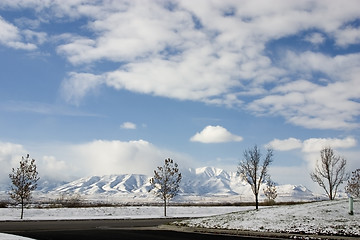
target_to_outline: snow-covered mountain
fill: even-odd
[[[89,195],[100,194],[109,194],[109,195],[121,193],[147,193],[150,189],[149,177],[145,175],[137,174],[123,174],[119,175],[94,176],[86,178],[82,178],[55,188],[50,192],[67,193],[77,193]]]
[[[201,201],[205,200],[218,201],[253,201],[253,194],[249,185],[242,181],[240,177],[233,172],[228,172],[219,168],[209,167],[201,168],[182,170],[182,180],[180,186],[180,192],[178,197],[173,200],[182,201]],[[151,176],[136,174],[121,174],[119,175],[93,176],[79,179],[51,189],[48,188],[44,191],[54,196],[62,194],[72,194],[76,193],[94,199],[116,199],[125,198],[129,201],[146,201],[156,198],[150,191],[150,185],[149,181]],[[312,200],[318,197],[305,187],[300,185],[279,185],[277,188],[278,196],[277,201]],[[261,195],[260,199],[265,197]]]

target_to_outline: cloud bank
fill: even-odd
[[[62,181],[72,180],[80,177],[96,175],[123,174],[143,174],[152,175],[157,166],[163,165],[164,159],[171,158],[178,163],[180,168],[185,168],[197,166],[196,161],[185,154],[179,153],[158,147],[145,140],[128,141],[108,140],[94,140],[94,141],[77,144],[65,144],[49,145],[46,152],[42,152],[34,149],[37,155],[31,155],[32,147],[26,148],[20,144],[5,142],[0,142],[0,184],[7,184],[9,181],[8,175],[13,167],[17,168],[21,157],[29,153],[31,158],[35,159],[41,180]]]

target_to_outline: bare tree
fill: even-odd
[[[324,147],[320,152],[321,157],[320,164],[317,160],[315,171],[310,174],[311,178],[314,182],[318,183],[320,187],[322,187],[325,191],[330,200],[334,200],[336,196],[339,185],[341,184],[349,178],[349,175],[345,171],[346,163],[346,159],[342,157],[335,155],[333,149],[330,147]]]
[[[163,166],[157,167],[157,171],[154,169],[154,177],[150,179],[151,186],[151,190],[154,190],[155,194],[159,197],[164,201],[164,216],[166,216],[167,201],[168,201],[177,195],[182,177],[179,171],[178,166],[172,159],[168,158],[165,161]]]
[[[23,156],[20,162],[20,166],[16,170],[12,167],[12,172],[9,176],[12,182],[11,190],[9,192],[10,197],[17,203],[21,205],[21,219],[23,219],[24,206],[31,198],[31,192],[37,188],[37,182],[39,179],[37,169],[35,162],[35,159],[30,159],[29,153],[25,159]]]
[[[265,180],[268,175],[268,167],[272,161],[273,153],[272,149],[268,149],[266,156],[261,164],[261,153],[259,148],[255,145],[253,149],[249,149],[244,151],[244,160],[239,163],[238,169],[237,173],[250,185],[253,193],[255,197],[256,208],[257,210],[259,205],[258,201],[258,197],[261,184],[265,182]]]
[[[276,198],[277,198],[277,191],[275,183],[269,178],[268,179],[266,182],[266,187],[264,188],[263,189],[264,194],[267,198],[268,203],[272,204],[274,203]]]
[[[345,188],[346,193],[350,194],[353,197],[359,198],[360,196],[360,169],[356,169],[352,174],[351,178],[349,179],[346,187]]]

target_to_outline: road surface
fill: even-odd
[[[129,240],[159,240],[163,239],[180,240],[188,239],[201,240],[213,240],[220,239],[227,240],[254,239],[258,240],[261,238],[254,238],[235,236],[229,236],[209,234],[189,233],[164,230],[157,228],[157,226],[174,221],[174,219],[144,219],[130,220],[87,220],[65,221],[33,221],[11,222],[0,222],[0,232],[18,235],[41,240],[58,240],[62,239],[71,240],[90,240],[105,239],[110,240],[114,239]]]

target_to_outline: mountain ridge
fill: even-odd
[[[201,168],[192,168],[181,171],[183,177],[180,186],[179,195],[173,200],[184,201],[188,199],[214,199],[218,198],[243,200],[250,201],[254,198],[250,186],[246,183],[234,172],[228,172],[222,169],[213,167],[203,167]],[[86,196],[90,198],[99,198],[106,197],[136,199],[154,199],[154,194],[151,193],[150,176],[143,174],[111,174],[113,175],[95,176],[91,176],[78,179],[56,187],[52,189],[47,188],[44,192],[51,195],[68,194],[78,194]],[[303,185],[296,185],[286,184],[277,186],[278,197],[276,200],[282,201],[305,200],[314,200],[319,198],[319,195],[315,194]],[[261,189],[260,199],[265,199]]]

